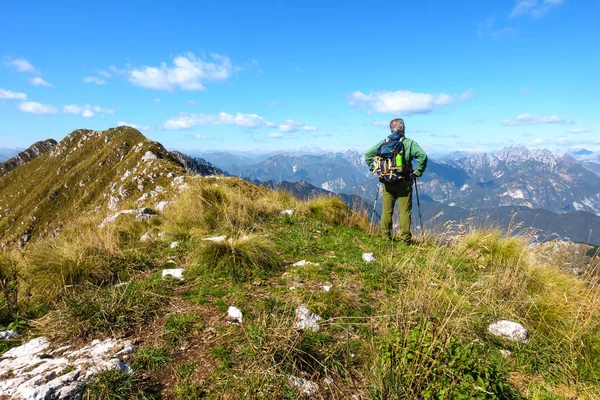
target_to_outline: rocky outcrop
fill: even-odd
[[[133,352],[135,348],[132,342],[113,339],[95,340],[90,345],[77,349],[67,346],[55,348],[48,338],[39,337],[6,352],[0,358],[0,397],[8,396],[12,399],[64,399],[73,398],[88,380],[101,371],[113,369],[129,372],[130,368],[123,362]]]
[[[24,164],[29,162],[45,153],[54,147],[58,143],[53,139],[49,139],[44,141],[40,141],[35,143],[27,149],[19,153],[14,157],[0,164],[0,176],[5,174]]]
[[[189,156],[178,151],[172,151],[171,155],[175,157],[181,164],[188,173],[200,175],[223,175],[224,172],[207,161],[202,158],[193,158]]]

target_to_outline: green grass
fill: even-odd
[[[172,288],[167,281],[162,281],[155,278],[148,280],[135,282],[119,287],[107,287],[103,288],[91,287],[83,292],[65,297],[61,302],[55,312],[57,317],[57,323],[68,335],[83,338],[89,338],[108,333],[112,335],[131,334],[144,328],[148,322],[161,313],[160,307],[165,305],[172,292]]]
[[[135,370],[140,369],[144,369],[152,371],[157,369],[167,364],[173,360],[166,349],[162,348],[148,347],[141,347],[136,350],[131,367]]]
[[[206,327],[206,323],[202,320],[201,316],[190,313],[183,313],[181,314],[174,314],[169,316],[165,325],[163,337],[167,344],[171,346],[179,346],[184,341],[194,335],[200,334],[200,331]]]
[[[492,229],[460,232],[449,242],[437,243],[434,236],[412,247],[367,235],[361,218],[334,198],[321,198],[302,203],[239,179],[188,179],[189,189],[173,200],[171,211],[147,224],[125,218],[107,229],[96,233],[97,221],[92,219],[77,228],[65,228],[64,235],[24,250],[25,258],[13,257],[19,270],[18,316],[48,315],[31,323],[35,333],[58,332],[87,341],[107,335],[141,338],[143,343],[160,343],[165,348],[143,347],[130,359],[137,374],[100,376],[86,389],[91,398],[144,398],[148,381],[166,398],[300,398],[289,377],[303,377],[319,384],[321,398],[410,398],[421,399],[472,398],[595,398],[600,386],[600,290],[597,285],[565,273],[549,259],[545,264],[532,260],[526,238],[508,238]],[[531,333],[526,346],[493,337],[487,332],[488,324],[506,318],[522,323]],[[322,317],[319,333],[295,329],[295,310],[301,303]],[[170,267],[169,258],[186,269],[185,281],[162,280],[159,269]],[[226,311],[231,304],[244,310],[244,324],[226,324]],[[167,237],[142,244],[138,238],[145,232],[167,231]],[[230,235],[220,243],[203,241],[207,236]],[[378,260],[366,264],[361,257],[364,252],[374,253]],[[279,216],[280,209],[294,207],[294,216]],[[112,283],[131,278],[133,283],[117,288]],[[304,259],[317,264],[294,267],[290,265]],[[42,299],[47,287],[59,295]],[[180,240],[177,249],[168,248],[172,239]],[[510,350],[510,356],[502,357],[499,350]],[[160,326],[151,332],[147,326]]]
[[[244,281],[254,277],[263,278],[283,269],[283,262],[272,244],[264,238],[257,236],[249,236],[247,237],[232,238],[219,242],[205,242],[198,243],[197,248],[191,253],[191,259],[195,265],[194,269],[189,272],[191,276],[203,274],[229,278],[236,282]]]

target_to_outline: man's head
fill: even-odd
[[[405,128],[403,119],[399,118],[395,118],[397,119],[393,119],[390,123],[390,131],[393,133],[399,133],[404,134],[405,132]]]

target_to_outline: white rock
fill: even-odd
[[[213,237],[205,238],[201,239],[204,241],[219,242],[220,242],[224,241],[226,238],[226,236],[216,236],[218,237]]]
[[[507,358],[512,354],[509,350],[501,349],[500,351],[501,355],[505,358]]]
[[[299,329],[305,330],[309,330],[314,332],[318,332],[320,328],[318,323],[322,318],[318,315],[310,312],[305,305],[302,304],[297,308],[296,313],[297,323],[296,321],[295,327]]]
[[[234,323],[238,324],[243,322],[243,316],[241,310],[231,305],[228,309],[228,318],[227,318],[230,323]]]
[[[489,325],[488,330],[491,334],[497,336],[514,341],[518,341],[522,343],[527,343],[528,339],[528,331],[521,325],[515,322],[510,321],[506,320],[501,320],[493,324]]]
[[[150,232],[146,232],[141,238],[140,236],[140,241],[145,242],[150,240],[151,239],[151,235]]]
[[[364,253],[362,254],[362,258],[365,262],[369,263],[377,260],[373,253]]]
[[[114,222],[119,216],[126,214],[134,214],[138,211],[136,210],[122,210],[104,219],[102,223],[98,226],[101,228],[105,226],[108,223]]]
[[[317,264],[306,260],[302,260],[297,262],[293,264],[292,263],[292,267],[295,267],[309,265],[319,265]]]
[[[0,340],[4,340],[8,339],[15,338],[19,337],[19,333],[14,330],[9,330],[5,331],[1,331],[0,334]]]
[[[178,247],[178,242],[173,242],[170,244],[170,248],[173,249],[177,247]]]
[[[324,285],[323,288],[326,292],[329,292],[332,287],[331,285]]]
[[[169,276],[179,280],[184,280],[183,276],[184,270],[183,268],[177,268],[173,269],[166,269],[162,270],[162,276],[163,278],[167,276]]]
[[[154,159],[156,159],[158,158],[153,152],[149,151],[147,151],[144,155],[141,160],[144,162]]]
[[[169,204],[169,202],[167,201],[160,201],[162,202],[158,202],[155,207],[156,209],[159,213],[163,213],[166,208]]]
[[[319,388],[317,384],[303,378],[294,377],[290,377],[291,384],[295,387],[306,396],[313,396],[317,393]]]
[[[290,209],[286,210],[284,210],[280,212],[280,215],[292,215],[294,214],[294,210]]]
[[[15,399],[59,399],[74,398],[76,391],[82,387],[88,379],[97,373],[106,369],[117,368],[124,371],[130,371],[129,367],[116,357],[115,351],[121,354],[130,354],[131,341],[124,342],[113,339],[107,339],[103,341],[94,341],[89,345],[77,350],[71,351],[69,346],[60,347],[50,351],[50,342],[45,338],[41,337],[32,340],[21,346],[13,348],[0,357],[0,376],[6,377],[0,380],[0,396]],[[73,371],[63,373],[67,367]],[[46,356],[51,353],[51,357]]]

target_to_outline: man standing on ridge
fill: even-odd
[[[365,153],[365,160],[371,171],[379,174],[379,179],[383,184],[382,203],[382,212],[380,224],[384,237],[392,240],[392,219],[395,202],[398,201],[400,216],[400,241],[407,244],[411,243],[412,190],[413,180],[422,176],[426,168],[427,162],[427,155],[416,142],[405,137],[405,127],[403,119],[397,118],[390,122],[391,135],[378,143]],[[417,159],[418,164],[416,169],[412,170],[412,159]]]

